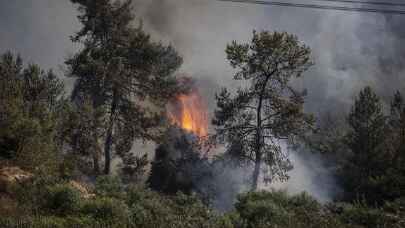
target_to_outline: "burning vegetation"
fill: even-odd
[[[206,104],[204,100],[200,94],[197,88],[192,88],[190,92],[186,94],[180,94],[175,97],[169,104],[167,110],[169,120],[172,124],[177,126],[187,131],[188,132],[200,137],[206,136],[208,133],[208,119],[207,108]]]
[[[80,48],[66,60],[66,76],[76,79],[68,100],[63,80],[59,76],[34,64],[24,64],[21,58],[10,53],[0,54],[0,227],[68,227],[136,227],[284,228],[405,228],[405,97],[401,91],[394,92],[391,102],[381,99],[370,86],[360,90],[348,112],[306,114],[305,92],[297,91],[292,80],[305,76],[304,72],[312,65],[311,50],[294,35],[285,32],[255,31],[250,44],[234,41],[225,48],[226,59],[234,70],[232,88],[224,88],[215,95],[216,108],[210,109],[212,131],[208,132],[208,112],[204,97],[199,92],[197,84],[189,77],[177,78],[183,59],[173,46],[153,41],[141,25],[134,27],[133,5],[130,0],[69,0],[78,7],[81,29],[70,37]],[[341,192],[331,194],[328,204],[320,203],[308,194],[288,195],[294,191],[303,190],[332,192],[330,185],[342,188]],[[292,167],[300,175],[291,180],[304,187],[288,186],[286,191],[269,190],[289,178],[288,172]],[[305,170],[290,165],[295,159],[292,155],[309,164]],[[154,152],[148,145],[144,154],[139,151],[140,142],[157,146]],[[336,178],[336,182],[320,181],[325,172]],[[171,127],[161,134],[163,119],[167,119]],[[157,7],[159,20],[167,22],[164,11]],[[317,152],[315,165],[310,162],[309,155]],[[198,61],[199,65],[207,68],[213,66],[204,61]],[[156,0],[160,5],[175,6],[163,0]],[[168,110],[163,116],[155,105]],[[169,22],[163,26],[169,31],[174,30]],[[311,78],[313,85],[323,85],[324,81],[318,82]],[[326,120],[315,120],[328,114]]]

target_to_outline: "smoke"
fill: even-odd
[[[341,190],[337,184],[336,181],[324,159],[320,155],[305,151],[300,151],[300,153],[292,151],[289,157],[294,167],[289,173],[290,179],[286,182],[276,182],[269,185],[261,185],[264,190],[269,188],[286,190],[288,193],[297,194],[305,191],[309,193],[318,200],[323,203],[329,202],[331,201],[341,194]]]
[[[316,65],[301,78],[295,82],[298,87],[307,88],[306,110],[318,116],[328,112],[346,114],[354,97],[363,86],[370,85],[387,101],[395,90],[404,90],[403,80],[405,57],[405,49],[403,45],[405,37],[405,17],[398,15],[385,15],[370,13],[360,13],[325,11],[218,2],[214,0],[135,0],[134,9],[138,17],[143,19],[144,28],[152,34],[152,38],[175,46],[185,61],[181,70],[197,79],[202,95],[207,98],[210,112],[215,108],[214,95],[221,86],[233,87],[237,85],[232,79],[233,71],[227,62],[224,51],[226,44],[233,40],[249,41],[253,29],[286,31],[295,34],[313,50],[313,58]],[[69,40],[69,36],[79,29],[79,24],[76,19],[77,12],[72,4],[65,0],[16,0],[12,1],[0,0],[0,52],[11,50],[20,54],[30,62],[35,62],[46,68],[59,69],[67,55],[78,49]],[[325,199],[332,194],[331,187],[325,188],[316,181],[320,174],[324,175],[320,159],[307,159],[309,154],[291,153],[291,157],[296,168],[290,173],[291,179],[286,185],[289,190],[306,190]],[[148,146],[139,145],[135,147],[137,151],[150,150]],[[325,174],[325,183],[333,183],[333,179]],[[313,189],[325,189],[322,194]]]
[[[146,29],[156,37],[174,45],[184,57],[185,61],[183,70],[204,81],[211,81],[221,86],[230,85],[232,71],[225,59],[224,47],[232,40],[245,41],[250,40],[252,29],[263,30],[279,30],[297,34],[299,38],[313,49],[313,54],[316,65],[305,76],[300,82],[300,86],[307,88],[309,92],[307,109],[312,112],[317,112],[342,106],[346,107],[359,89],[367,85],[373,86],[381,96],[390,96],[389,91],[401,89],[404,57],[402,43],[405,33],[401,22],[405,22],[403,16],[362,13],[323,11],[316,10],[259,6],[225,2],[218,2],[214,0],[153,0],[147,1],[135,0],[135,9],[139,17],[143,19]]]
[[[152,164],[151,171],[147,182],[149,187],[154,190],[168,194],[174,194],[180,191],[184,193],[196,195],[206,203],[221,211],[228,211],[232,209],[238,194],[249,189],[251,178],[252,166],[242,162],[238,159],[234,159],[229,153],[215,159],[209,159],[203,148],[200,148],[197,144],[198,138],[192,133],[176,127],[172,127],[168,131],[163,141],[157,148],[155,152],[155,158]]]
[[[387,101],[393,92],[404,87],[401,82],[404,69],[404,48],[401,43],[405,37],[405,31],[403,27],[404,17],[374,14],[325,11],[261,6],[219,2],[212,0],[135,0],[135,10],[139,17],[143,19],[145,29],[155,37],[175,46],[184,58],[185,62],[182,70],[197,79],[202,92],[208,100],[210,112],[215,108],[214,95],[220,86],[237,87],[236,83],[232,81],[232,70],[227,62],[224,51],[226,44],[233,40],[246,41],[250,40],[252,29],[285,31],[295,34],[313,50],[313,59],[316,65],[300,79],[295,81],[296,86],[309,90],[305,109],[319,117],[326,113],[340,111],[342,116],[348,112],[354,97],[362,87],[370,85]],[[290,181],[283,184],[278,183],[269,187],[285,188],[292,193],[307,191],[322,201],[331,200],[338,191],[335,181],[324,164],[322,157],[306,152],[291,151],[290,157],[295,168],[290,174]],[[236,172],[230,173],[224,172],[227,180],[234,180],[240,175]]]
[[[73,82],[63,77],[62,69],[65,58],[74,52],[78,47],[70,41],[69,36],[79,29],[79,23],[76,18],[77,13],[74,6],[68,1],[64,0],[16,0],[10,1],[4,0],[0,0],[0,54],[9,51],[21,55],[26,63],[34,63],[38,64],[45,69],[53,68],[58,74],[62,78],[68,83],[69,90],[72,86]]]

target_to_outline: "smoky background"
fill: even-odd
[[[226,44],[233,40],[248,42],[254,30],[284,31],[295,34],[312,49],[315,65],[299,79],[294,81],[296,87],[308,90],[305,109],[322,120],[323,113],[331,113],[339,117],[346,115],[354,97],[363,86],[371,85],[387,104],[395,90],[404,90],[405,46],[405,17],[400,15],[387,15],[371,13],[340,12],[276,7],[220,2],[213,0],[134,0],[134,12],[146,31],[152,34],[152,38],[174,46],[184,58],[184,64],[179,73],[191,76],[196,80],[202,95],[207,100],[209,114],[215,109],[215,93],[223,86],[235,88],[240,84],[232,80],[233,70],[226,61],[225,50]],[[35,62],[46,68],[53,68],[63,77],[64,59],[80,48],[70,42],[69,36],[79,29],[75,7],[68,0],[37,0],[33,1],[21,0],[0,0],[0,52],[10,50],[20,54],[28,62]],[[291,178],[288,183],[277,183],[270,187],[286,188],[291,192],[307,191],[324,201],[332,199],[339,186],[324,165],[325,157],[304,151],[289,151],[295,168],[290,174]],[[153,151],[154,144],[136,144],[133,152],[140,153]],[[238,178],[247,172],[243,170],[230,172],[226,178]],[[73,84],[72,80],[66,79],[69,91]]]

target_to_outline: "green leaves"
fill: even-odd
[[[52,71],[46,73],[38,65],[30,65],[24,68],[20,57],[14,58],[11,53],[7,53],[1,56],[0,65],[0,147],[1,152],[0,157],[4,157],[13,161],[18,165],[29,170],[39,169],[54,170],[56,166],[56,161],[58,129],[58,121],[61,115],[60,108],[64,102],[63,95],[63,84]]]
[[[385,142],[387,134],[387,119],[382,110],[382,104],[377,96],[370,87],[365,87],[359,94],[347,119],[350,128],[346,138],[346,143],[351,151],[351,155],[348,159],[344,167],[346,171],[345,184],[348,198],[354,199],[364,197],[371,202],[377,202],[379,197],[375,198],[378,193],[378,188],[373,187],[373,180],[384,173],[387,166],[386,153],[388,152],[385,147]]]
[[[173,47],[164,45],[158,42],[151,41],[150,36],[142,30],[142,25],[137,27],[133,26],[134,17],[130,0],[124,1],[113,1],[109,0],[95,1],[85,1],[73,0],[72,3],[77,3],[80,14],[78,18],[83,25],[81,30],[73,37],[73,41],[83,43],[83,49],[66,62],[70,69],[70,76],[77,78],[72,98],[80,107],[85,99],[89,99],[93,108],[97,110],[101,108],[105,110],[104,115],[105,122],[99,125],[105,131],[105,136],[97,136],[97,141],[103,142],[105,159],[104,172],[108,175],[110,168],[110,161],[114,154],[118,155],[128,163],[134,163],[128,155],[135,139],[148,140],[157,140],[161,135],[159,129],[162,124],[162,112],[169,99],[185,89],[179,85],[175,73],[182,63],[182,59]]]
[[[259,33],[254,30],[251,44],[240,44],[234,41],[226,47],[226,54],[231,66],[237,70],[234,76],[234,80],[242,80],[242,85],[234,95],[224,89],[216,96],[217,102],[217,108],[212,122],[216,129],[216,138],[218,142],[223,143],[230,149],[235,142],[244,150],[239,153],[243,158],[248,157],[258,168],[262,162],[269,166],[269,180],[276,178],[286,179],[285,173],[290,167],[288,159],[281,149],[279,144],[280,140],[289,140],[302,135],[313,126],[314,118],[310,115],[303,113],[303,107],[305,94],[297,91],[289,84],[290,80],[299,76],[312,65],[310,58],[310,49],[299,42],[296,36],[285,33],[263,31]],[[257,171],[253,181],[257,184]]]

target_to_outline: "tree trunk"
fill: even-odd
[[[258,186],[260,172],[261,166],[261,156],[259,156],[256,158],[255,165],[253,175],[253,180],[251,188],[252,192],[253,191],[257,190]]]
[[[105,143],[105,147],[104,151],[105,159],[104,174],[106,175],[110,174],[111,162],[111,150],[113,142],[113,137],[114,121],[116,109],[118,104],[118,100],[117,93],[115,90],[113,93],[113,99],[111,107],[111,111],[108,129],[107,130],[107,134]]]
[[[104,174],[107,175],[110,173],[111,159],[111,155],[112,139],[113,122],[114,121],[110,121],[110,125],[107,132],[107,137],[106,137],[104,153],[105,157]]]
[[[261,151],[263,141],[262,136],[262,115],[261,115],[263,103],[263,98],[267,84],[270,78],[270,76],[274,73],[267,75],[260,92],[259,96],[259,100],[257,110],[257,115],[256,138],[255,165],[253,175],[253,180],[251,190],[253,191],[257,190],[259,179],[262,160],[262,151]]]
[[[97,141],[97,137],[96,139],[93,153],[93,171],[96,176],[100,174],[100,166],[99,157],[101,153],[101,149]]]

